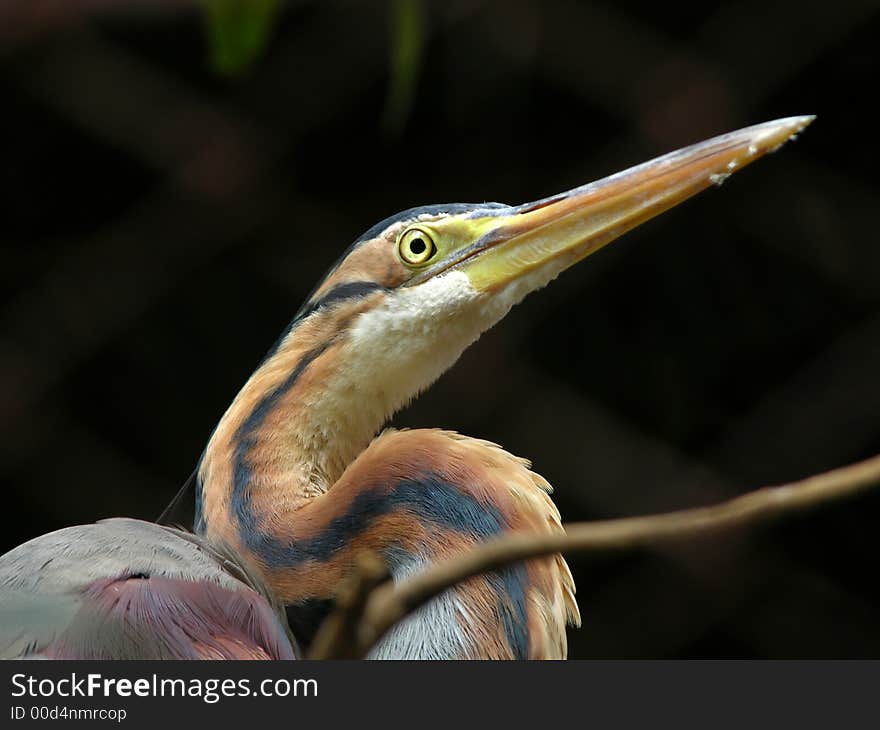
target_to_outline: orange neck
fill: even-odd
[[[208,533],[239,544],[239,534],[254,531],[273,516],[295,510],[330,488],[351,461],[367,446],[388,415],[350,404],[370,400],[350,391],[354,386],[345,379],[345,355],[351,323],[369,304],[358,300],[347,307],[324,312],[297,323],[254,372],[221,419],[211,437],[199,465],[200,507],[197,523]]]

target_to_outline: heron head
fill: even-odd
[[[511,206],[494,203],[434,205],[405,211],[372,227],[351,246],[310,295],[291,324],[236,397],[213,434],[200,465],[199,480],[208,485],[248,484],[253,475],[263,484],[298,484],[297,490],[275,490],[272,494],[306,497],[327,491],[392,414],[434,381],[457,360],[464,350],[524,297],[624,233],[782,145],[813,120],[805,116],[765,123],[702,142],[573,190],[529,203]],[[222,515],[228,502],[221,490],[210,508]]]
[[[298,321],[331,310],[345,315],[347,361],[361,380],[375,381],[380,392],[408,399],[447,369],[470,343],[504,316],[522,298],[632,228],[674,206],[783,144],[807,126],[814,117],[800,116],[761,124],[702,142],[573,190],[526,204],[512,206],[495,203],[434,205],[405,211],[374,226],[353,245],[304,304],[297,317]]]

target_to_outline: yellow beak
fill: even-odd
[[[814,116],[797,116],[755,125],[690,146],[592,183],[552,197],[510,209],[510,213],[496,214],[467,221],[477,235],[476,241],[458,252],[457,260],[443,268],[456,268],[465,272],[476,290],[491,291],[538,268],[548,266],[557,273],[595,252],[629,230],[680,203],[713,184],[720,184],[732,173],[768,153],[773,152],[804,129],[813,120]]]

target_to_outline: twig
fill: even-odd
[[[372,552],[363,552],[356,556],[354,569],[344,582],[337,594],[335,609],[321,625],[313,641],[308,658],[329,658],[338,659],[359,658],[359,653],[362,642],[358,634],[366,608],[366,604],[375,589],[389,578],[390,574],[387,567],[378,555]]]
[[[466,554],[441,562],[400,584],[385,583],[376,587],[363,603],[363,614],[350,610],[343,621],[335,614],[327,620],[337,622],[326,630],[343,632],[357,642],[356,648],[346,647],[346,657],[363,657],[386,632],[410,613],[451,587],[471,577],[498,569],[513,563],[559,552],[601,552],[618,551],[693,539],[724,529],[750,527],[860,493],[880,484],[880,455],[870,459],[781,486],[765,487],[719,504],[655,515],[566,525],[566,533],[548,534],[510,534],[482,544]],[[340,658],[324,649],[333,643],[327,641],[321,651],[313,648],[312,658]]]

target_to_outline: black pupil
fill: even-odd
[[[410,247],[411,252],[416,255],[419,255],[423,253],[427,250],[427,245],[422,238],[415,238],[411,240]]]

